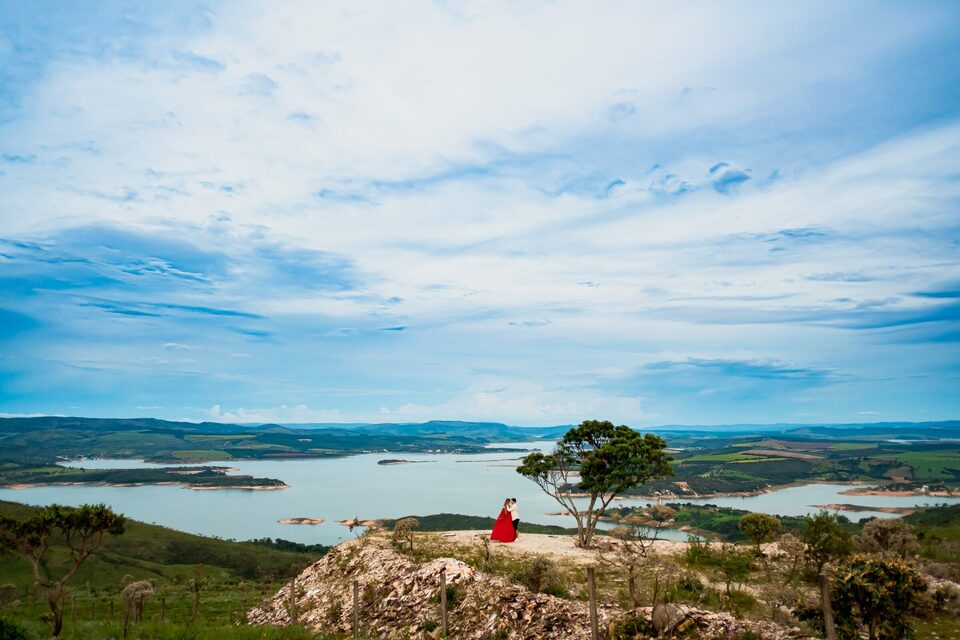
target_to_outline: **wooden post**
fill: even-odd
[[[96,600],[92,600],[91,603],[91,618],[92,620],[96,620]]]
[[[355,578],[353,581],[353,637],[359,637],[359,604],[358,583]]]
[[[165,596],[161,596],[160,601],[161,608],[160,609],[160,620],[162,623],[165,619]]]
[[[440,592],[441,614],[441,631],[442,637],[447,637],[448,633],[447,608],[447,596],[445,572],[445,567],[441,567],[440,572]]]
[[[296,598],[296,577],[292,577],[289,586],[289,613],[292,624],[296,625],[298,616]]]
[[[599,640],[599,632],[598,619],[596,586],[595,567],[588,567],[587,572],[589,597],[592,640]]]
[[[112,597],[111,597],[109,601],[109,611],[111,620],[114,616],[114,601]]]
[[[825,565],[819,575],[824,623],[824,627],[826,632],[827,640],[836,640],[836,633],[830,593],[830,570],[828,565]]]
[[[76,598],[74,594],[71,594],[71,599],[70,610],[71,618],[75,618],[75,612]]]

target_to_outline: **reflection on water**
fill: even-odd
[[[58,486],[0,490],[0,499],[40,505],[56,502],[69,505],[103,502],[129,517],[186,531],[235,539],[274,537],[308,543],[335,543],[354,535],[335,521],[354,518],[387,518],[438,513],[454,513],[496,517],[505,497],[518,497],[521,521],[572,526],[572,518],[546,515],[561,510],[559,504],[513,470],[525,453],[518,450],[516,456],[505,452],[465,455],[441,454],[403,454],[402,459],[432,464],[377,465],[377,461],[397,454],[369,454],[335,459],[236,461],[209,463],[237,468],[239,473],[284,480],[291,488],[275,491],[248,491],[232,490],[196,491],[174,486],[107,487],[101,486]],[[907,506],[959,501],[946,498],[865,496],[842,496],[848,485],[807,485],[756,496],[689,500],[783,515],[800,515],[815,512],[817,504],[848,503],[870,506]],[[91,468],[141,468],[156,465],[128,460],[84,460],[70,464]],[[322,517],[327,521],[318,525],[280,525],[276,520],[293,517]],[[890,517],[890,513],[848,513],[853,520],[869,516]],[[684,540],[687,534],[669,530],[670,539]],[[623,500],[624,505],[640,504],[646,501]]]

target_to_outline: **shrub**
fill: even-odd
[[[549,587],[562,587],[562,581],[556,566],[554,562],[542,557],[538,557],[534,559],[524,568],[519,576],[519,581],[533,592],[542,592]]]
[[[885,556],[892,555],[903,558],[913,555],[920,549],[917,538],[912,527],[901,519],[894,518],[892,519],[875,519],[867,523],[863,528],[861,532],[854,540],[856,546],[860,551],[868,553],[878,553]]]
[[[29,637],[26,632],[22,627],[15,623],[6,619],[0,618],[0,640],[29,640]]]
[[[458,585],[447,584],[446,587],[446,592],[447,606],[451,608],[463,600],[465,593]],[[440,603],[440,590],[438,589],[430,598],[431,602],[436,604]]]
[[[837,570],[837,581],[832,593],[838,636],[852,640],[858,637],[861,625],[867,628],[870,640],[898,640],[912,635],[912,619],[930,613],[932,601],[926,597],[927,584],[917,571],[900,559],[894,558],[872,558],[855,555],[850,562]]]

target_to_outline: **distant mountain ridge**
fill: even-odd
[[[50,428],[83,429],[88,431],[169,430],[211,434],[243,431],[292,434],[303,431],[321,431],[328,435],[355,436],[361,434],[415,437],[436,435],[459,436],[484,439],[528,441],[559,438],[574,425],[563,425],[528,427],[495,422],[479,422],[444,420],[404,423],[236,423],[171,421],[153,418],[94,418],[62,416],[0,418],[0,432],[23,432]],[[713,433],[727,435],[736,434],[777,432],[801,437],[838,438],[896,431],[898,436],[926,438],[930,436],[944,438],[960,437],[960,419],[922,422],[894,421],[863,423],[789,423],[690,425],[672,424],[636,427],[640,431],[700,434]]]

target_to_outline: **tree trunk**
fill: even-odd
[[[56,584],[44,587],[49,607],[53,615],[54,623],[54,627],[50,637],[58,637],[62,630],[63,620],[62,585]]]

